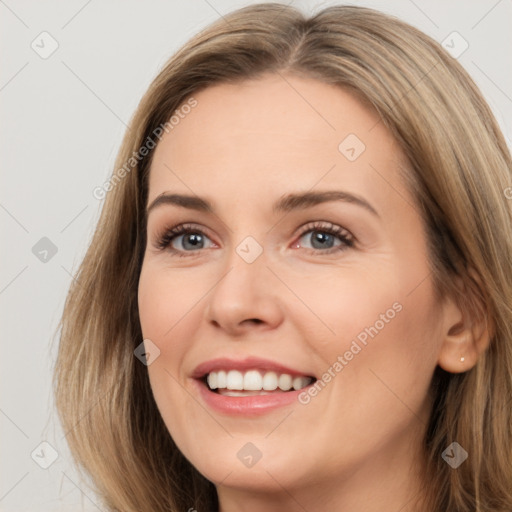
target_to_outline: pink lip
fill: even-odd
[[[193,372],[192,377],[196,379],[201,379],[207,374],[213,371],[226,370],[233,370],[244,371],[252,369],[260,369],[270,371],[274,371],[278,373],[286,373],[292,376],[312,376],[312,375],[293,369],[287,367],[272,361],[256,357],[248,357],[241,360],[237,360],[229,358],[219,358],[202,363],[197,366]]]
[[[194,379],[192,382],[205,404],[214,410],[224,414],[239,416],[256,416],[265,414],[283,406],[298,402],[298,394],[306,390],[307,387],[299,391],[295,390],[265,395],[256,395],[244,397],[235,397],[225,396],[211,391],[205,383],[200,380]]]

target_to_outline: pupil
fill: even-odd
[[[184,247],[186,248],[187,244],[188,244],[193,248],[197,248],[202,242],[202,236],[199,234],[191,234],[186,237],[184,237]]]
[[[326,247],[325,243],[328,242],[332,242],[333,237],[331,234],[320,232],[317,231],[315,235],[313,237],[313,247],[318,248],[316,247],[315,246],[315,242],[319,242],[321,244],[325,244],[320,246],[319,248],[323,248]],[[331,247],[331,244],[328,244],[329,247]]]

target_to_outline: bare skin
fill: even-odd
[[[485,340],[472,340],[457,307],[452,300],[435,301],[422,220],[397,172],[398,165],[408,165],[396,143],[373,112],[344,90],[312,80],[288,76],[268,75],[257,80],[211,87],[196,95],[197,105],[157,146],[150,171],[148,206],[163,193],[196,195],[212,203],[213,212],[198,211],[171,204],[159,204],[148,213],[148,240],[139,286],[139,307],[143,336],[159,347],[160,356],[148,367],[153,393],[169,432],[182,452],[203,475],[216,484],[222,512],[347,510],[353,512],[415,512],[414,497],[421,497],[423,459],[421,443],[430,410],[427,391],[437,364],[454,373],[470,369],[485,346]],[[321,380],[326,372],[332,377],[317,393],[261,415],[228,414],[212,409],[203,399],[191,374],[200,363],[219,357],[240,359],[249,356],[270,359]],[[273,203],[290,193],[344,191],[365,200],[375,212],[353,201],[330,201],[285,212],[272,212]],[[249,442],[261,453],[261,460],[247,468],[236,454]],[[177,234],[165,249],[158,248],[159,237],[171,228],[184,223],[191,227],[189,234]],[[359,335],[372,325],[377,331],[352,357],[345,355]],[[242,246],[247,254],[261,247],[262,253],[249,264],[236,249],[249,235],[257,242]],[[352,138],[339,150],[340,143],[350,134],[355,134],[365,147]],[[339,227],[336,235],[324,230]]]

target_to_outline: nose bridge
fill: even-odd
[[[250,298],[252,302],[264,292],[269,286],[262,286],[271,274],[267,267],[267,257],[262,245],[253,236],[247,236],[240,242],[232,247],[226,256],[225,265],[226,272],[213,291],[216,296],[240,304],[244,303],[246,299]]]
[[[281,315],[281,310],[278,297],[275,293],[275,283],[269,282],[275,278],[267,267],[268,263],[267,254],[263,246],[255,237],[247,235],[240,242],[232,247],[226,255],[224,276],[217,283],[210,294],[208,312],[210,321],[214,321],[220,326],[233,331],[240,328],[241,324],[247,320],[256,320],[274,325],[280,321]]]
[[[269,272],[266,266],[268,263],[268,252],[269,248],[264,246],[267,237],[265,233],[266,226],[262,225],[255,229],[256,223],[262,214],[255,209],[250,211],[248,205],[244,206],[241,200],[240,208],[237,212],[234,218],[228,219],[228,223],[230,230],[229,236],[230,240],[224,249],[225,253],[225,264],[227,270],[231,269],[229,273],[237,272],[238,278],[251,280],[253,275],[258,274],[262,277]],[[251,224],[251,218],[255,221]]]

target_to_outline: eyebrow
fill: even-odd
[[[311,207],[327,202],[340,201],[357,205],[364,208],[375,216],[380,217],[378,213],[371,204],[361,197],[345,191],[331,190],[330,191],[297,193],[289,194],[282,197],[274,204],[272,209],[275,214],[280,213],[284,213]],[[178,194],[172,194],[164,192],[154,199],[148,207],[146,212],[147,216],[154,209],[162,205],[172,205],[203,212],[213,212],[214,209],[211,203],[207,200],[198,196]]]

